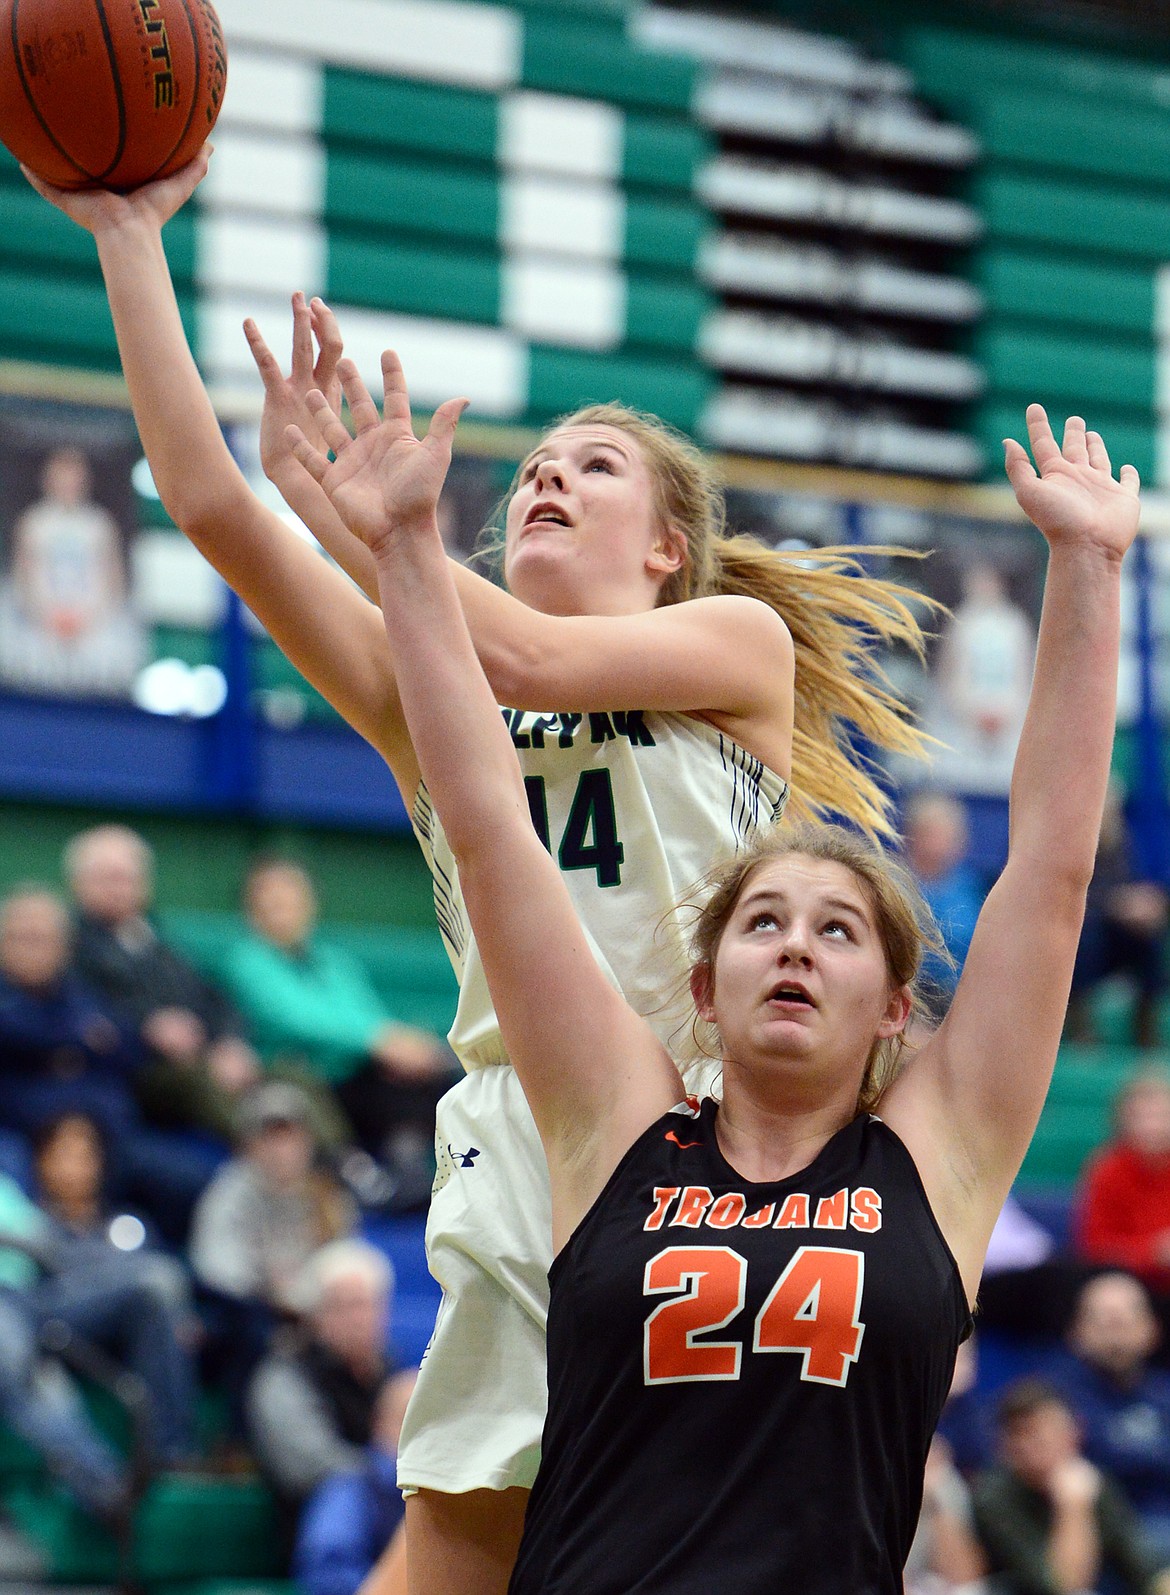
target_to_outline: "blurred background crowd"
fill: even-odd
[[[329,37],[308,36],[282,0],[218,0],[232,64],[213,174],[165,234],[183,313],[231,445],[256,488],[259,390],[239,322],[254,315],[273,349],[286,349],[290,292],[325,294],[368,381],[384,345],[398,347],[421,410],[459,391],[473,398],[441,507],[444,540],[460,559],[490,546],[494,508],[541,425],[580,403],[617,397],[661,414],[720,454],[732,526],[780,547],[856,544],[867,567],[942,605],[925,661],[893,654],[879,663],[937,742],[931,764],[890,767],[907,857],[949,951],[926,968],[934,1017],[946,1013],[979,909],[1007,849],[1007,783],[1032,669],[1044,553],[997,480],[999,442],[1036,398],[1057,418],[1083,412],[1146,482],[1145,532],[1128,569],[1114,773],[1053,1093],[993,1242],[976,1322],[933,1453],[907,1595],[1170,1595],[1170,804],[1165,742],[1170,715],[1170,360],[1170,10],[1146,0],[776,0],[750,9],[608,0],[428,1],[372,30],[337,0]],[[161,1595],[352,1595],[400,1517],[393,1458],[404,1405],[439,1303],[422,1254],[437,1099],[456,1076],[444,1038],[456,989],[434,926],[430,883],[386,770],[289,666],[165,517],[131,423],[90,242],[35,197],[0,150],[0,1588],[119,1585]]]

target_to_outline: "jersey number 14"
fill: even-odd
[[[744,1347],[738,1339],[696,1339],[726,1327],[744,1308],[748,1261],[730,1247],[672,1246],[661,1251],[645,1266],[644,1295],[673,1295],[652,1310],[644,1325],[644,1376],[647,1385],[695,1381],[738,1380]],[[850,1249],[802,1246],[794,1254],[757,1313],[750,1350],[754,1353],[789,1352],[802,1357],[801,1380],[843,1386],[858,1355],[864,1331],[860,1316],[864,1271],[864,1253]]]
[[[587,769],[580,775],[555,857],[561,870],[595,870],[598,887],[620,886],[624,849],[619,839],[610,772],[605,768]],[[525,776],[524,783],[533,825],[545,848],[553,854],[545,779],[540,776]]]

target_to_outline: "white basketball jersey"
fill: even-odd
[[[646,711],[544,714],[503,709],[519,757],[535,828],[558,862],[599,965],[636,1010],[645,1015],[668,1047],[680,1014],[662,1011],[664,972],[684,969],[686,928],[676,911],[677,902],[713,864],[747,845],[759,829],[778,821],[789,793],[785,781],[712,725],[684,714]],[[467,1069],[507,1062],[480,959],[468,921],[452,855],[425,788],[420,785],[411,820],[432,874],[437,920],[461,988],[450,1043]]]

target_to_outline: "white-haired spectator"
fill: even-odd
[[[303,1313],[301,1324],[280,1336],[255,1371],[247,1395],[247,1415],[253,1448],[281,1503],[290,1537],[302,1504],[317,1487],[333,1474],[362,1471],[374,1433],[375,1414],[380,1395],[397,1373],[386,1351],[395,1274],[386,1255],[359,1239],[343,1239],[323,1247],[305,1264],[295,1290]]]

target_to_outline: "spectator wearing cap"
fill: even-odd
[[[317,1162],[309,1102],[303,1092],[290,1082],[268,1081],[255,1088],[243,1102],[238,1115],[237,1153],[218,1173],[200,1199],[193,1216],[189,1255],[204,1300],[209,1333],[208,1362],[226,1387],[239,1426],[244,1387],[280,1320],[296,1312],[295,1287],[308,1260],[322,1245],[352,1233],[358,1220],[354,1203],[333,1175]]]
[[[321,1249],[305,1266],[297,1285],[304,1316],[298,1326],[282,1333],[254,1373],[247,1397],[249,1428],[254,1450],[282,1505],[291,1536],[304,1503],[321,1484],[336,1474],[363,1472],[373,1438],[379,1399],[387,1385],[398,1377],[387,1352],[390,1309],[394,1282],[391,1263],[382,1252],[361,1240],[338,1240]]]
[[[149,916],[153,897],[153,853],[143,838],[125,825],[103,825],[76,834],[65,849],[63,865],[77,913],[74,953],[75,967],[111,1010],[135,1031],[146,1058],[136,1080],[137,1094],[149,1120],[158,1124],[198,1127],[230,1140],[233,1108],[239,1096],[260,1078],[260,1059],[243,1035],[243,1020],[224,994],[211,984],[161,935]]]

